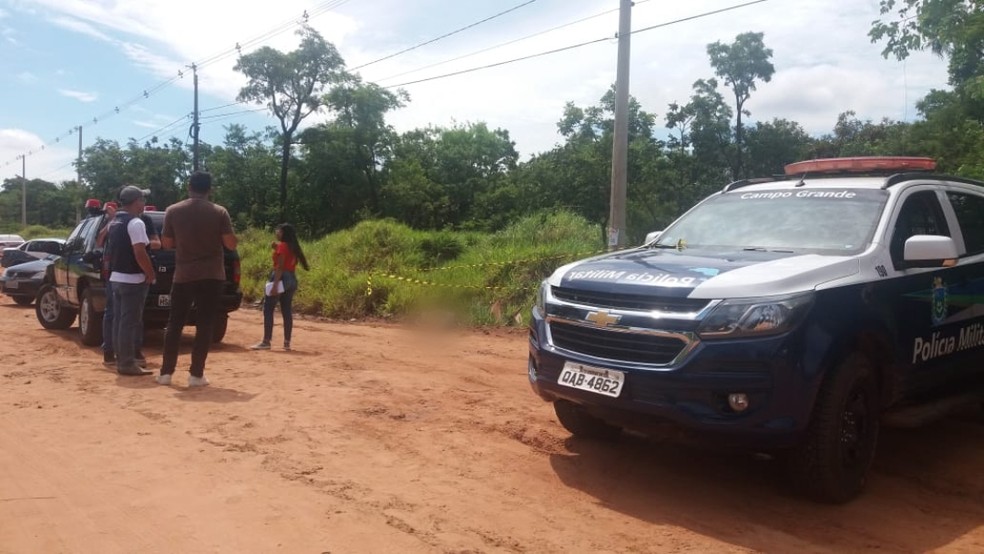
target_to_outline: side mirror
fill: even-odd
[[[647,234],[645,238],[644,244],[649,244],[658,239],[661,235],[663,231],[654,231]]]
[[[83,253],[82,260],[84,263],[92,265],[101,264],[102,256],[102,251],[91,251],[84,254]]]
[[[934,235],[915,235],[906,240],[904,247],[904,260],[907,267],[925,268],[934,267],[945,267],[954,265],[959,257],[955,242],[949,237]]]

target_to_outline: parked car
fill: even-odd
[[[50,255],[43,259],[38,259],[6,268],[0,276],[0,292],[9,296],[19,305],[30,305],[34,300],[43,282],[47,269],[58,256]]]
[[[93,211],[75,228],[67,240],[63,252],[47,269],[45,278],[37,297],[36,316],[45,329],[67,329],[78,319],[82,344],[89,346],[99,345],[102,341],[102,319],[106,304],[105,291],[105,280],[108,276],[103,274],[102,251],[96,245],[96,238],[105,221],[105,215],[101,211]],[[150,257],[157,277],[147,296],[143,316],[147,328],[162,328],[166,325],[171,306],[170,292],[175,266],[175,250],[151,250]],[[240,286],[240,259],[237,251],[225,251],[226,280],[219,298],[221,314],[216,319],[212,337],[214,342],[220,342],[226,333],[229,313],[240,308],[242,297]],[[145,211],[160,236],[165,213],[161,211]],[[193,308],[188,323],[193,325],[196,314]]]
[[[65,243],[65,239],[53,238],[43,238],[41,239],[31,239],[15,247],[4,248],[0,261],[0,266],[7,267],[31,261],[35,259],[43,259],[50,255],[60,255]]]
[[[666,422],[745,449],[772,453],[787,464],[794,486],[817,501],[846,502],[862,492],[874,456],[881,423],[913,427],[984,402],[984,182],[932,173],[936,163],[926,158],[849,158],[791,163],[783,176],[737,181],[698,204],[644,246],[567,264],[542,283],[533,312],[529,340],[528,378],[536,394],[553,404],[559,422],[574,435],[591,438],[615,438],[624,427],[646,431]]]
[[[0,234],[0,261],[2,258],[4,249],[12,247],[16,247],[24,243],[25,241],[20,235],[12,234]]]

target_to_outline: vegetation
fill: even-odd
[[[244,240],[245,289],[256,295],[268,260],[269,229],[286,218],[308,239],[314,265],[297,300],[303,309],[335,317],[402,314],[429,302],[464,301],[476,321],[506,320],[512,307],[529,304],[532,283],[560,262],[550,257],[599,247],[607,224],[615,94],[609,89],[594,106],[564,105],[557,124],[560,141],[554,148],[521,161],[507,129],[492,129],[481,121],[395,132],[386,116],[411,101],[406,92],[387,90],[349,73],[334,47],[308,27],[297,50],[285,54],[268,47],[242,57],[236,67],[249,78],[239,100],[266,105],[281,123],[260,132],[231,124],[221,145],[202,145],[202,165],[214,174],[217,202],[227,206]],[[708,44],[707,52],[714,75],[694,82],[690,98],[669,104],[662,117],[630,98],[628,193],[628,240],[638,243],[647,232],[663,228],[680,213],[733,178],[778,173],[790,162],[817,157],[880,155],[921,155],[936,158],[942,172],[984,179],[984,9],[980,0],[881,0],[883,20],[872,23],[870,38],[885,45],[884,55],[903,58],[916,49],[929,49],[948,60],[949,89],[932,91],[918,103],[919,119],[914,122],[860,120],[853,111],[842,112],[828,134],[811,137],[798,122],[760,115],[752,125],[744,118],[757,83],[769,81],[775,72],[763,33],[739,34],[732,44]],[[175,138],[163,143],[154,138],[142,144],[99,139],[85,150],[79,169],[84,184],[28,181],[28,223],[65,228],[75,223],[84,197],[111,199],[122,183],[138,183],[152,188],[151,202],[162,208],[182,197],[190,166],[189,145]],[[14,177],[0,186],[0,230],[19,228],[22,182]],[[410,286],[382,276],[386,273],[460,286],[505,288],[476,289]],[[541,262],[428,272],[428,267],[501,262],[540,256]],[[299,130],[299,123],[314,110],[328,115],[327,121]],[[375,275],[371,297],[364,294],[368,274]],[[661,126],[671,130],[668,137],[659,136]],[[435,296],[422,290],[449,292]]]

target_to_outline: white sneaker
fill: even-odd
[[[167,386],[171,385],[172,378],[172,374],[161,374],[156,377],[156,382],[161,385]]]
[[[202,387],[207,386],[210,384],[206,377],[198,377],[192,376],[189,378],[188,387]]]
[[[251,350],[270,350],[271,346],[269,342],[262,341],[250,347]]]

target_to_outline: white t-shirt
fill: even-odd
[[[133,217],[127,224],[127,230],[130,240],[133,245],[141,244],[145,245],[149,245],[149,240],[146,231],[145,225],[141,218],[137,217]],[[128,284],[141,284],[145,282],[145,277],[142,272],[134,274],[113,271],[110,276],[110,281]],[[125,247],[125,245],[114,245],[114,247]]]

